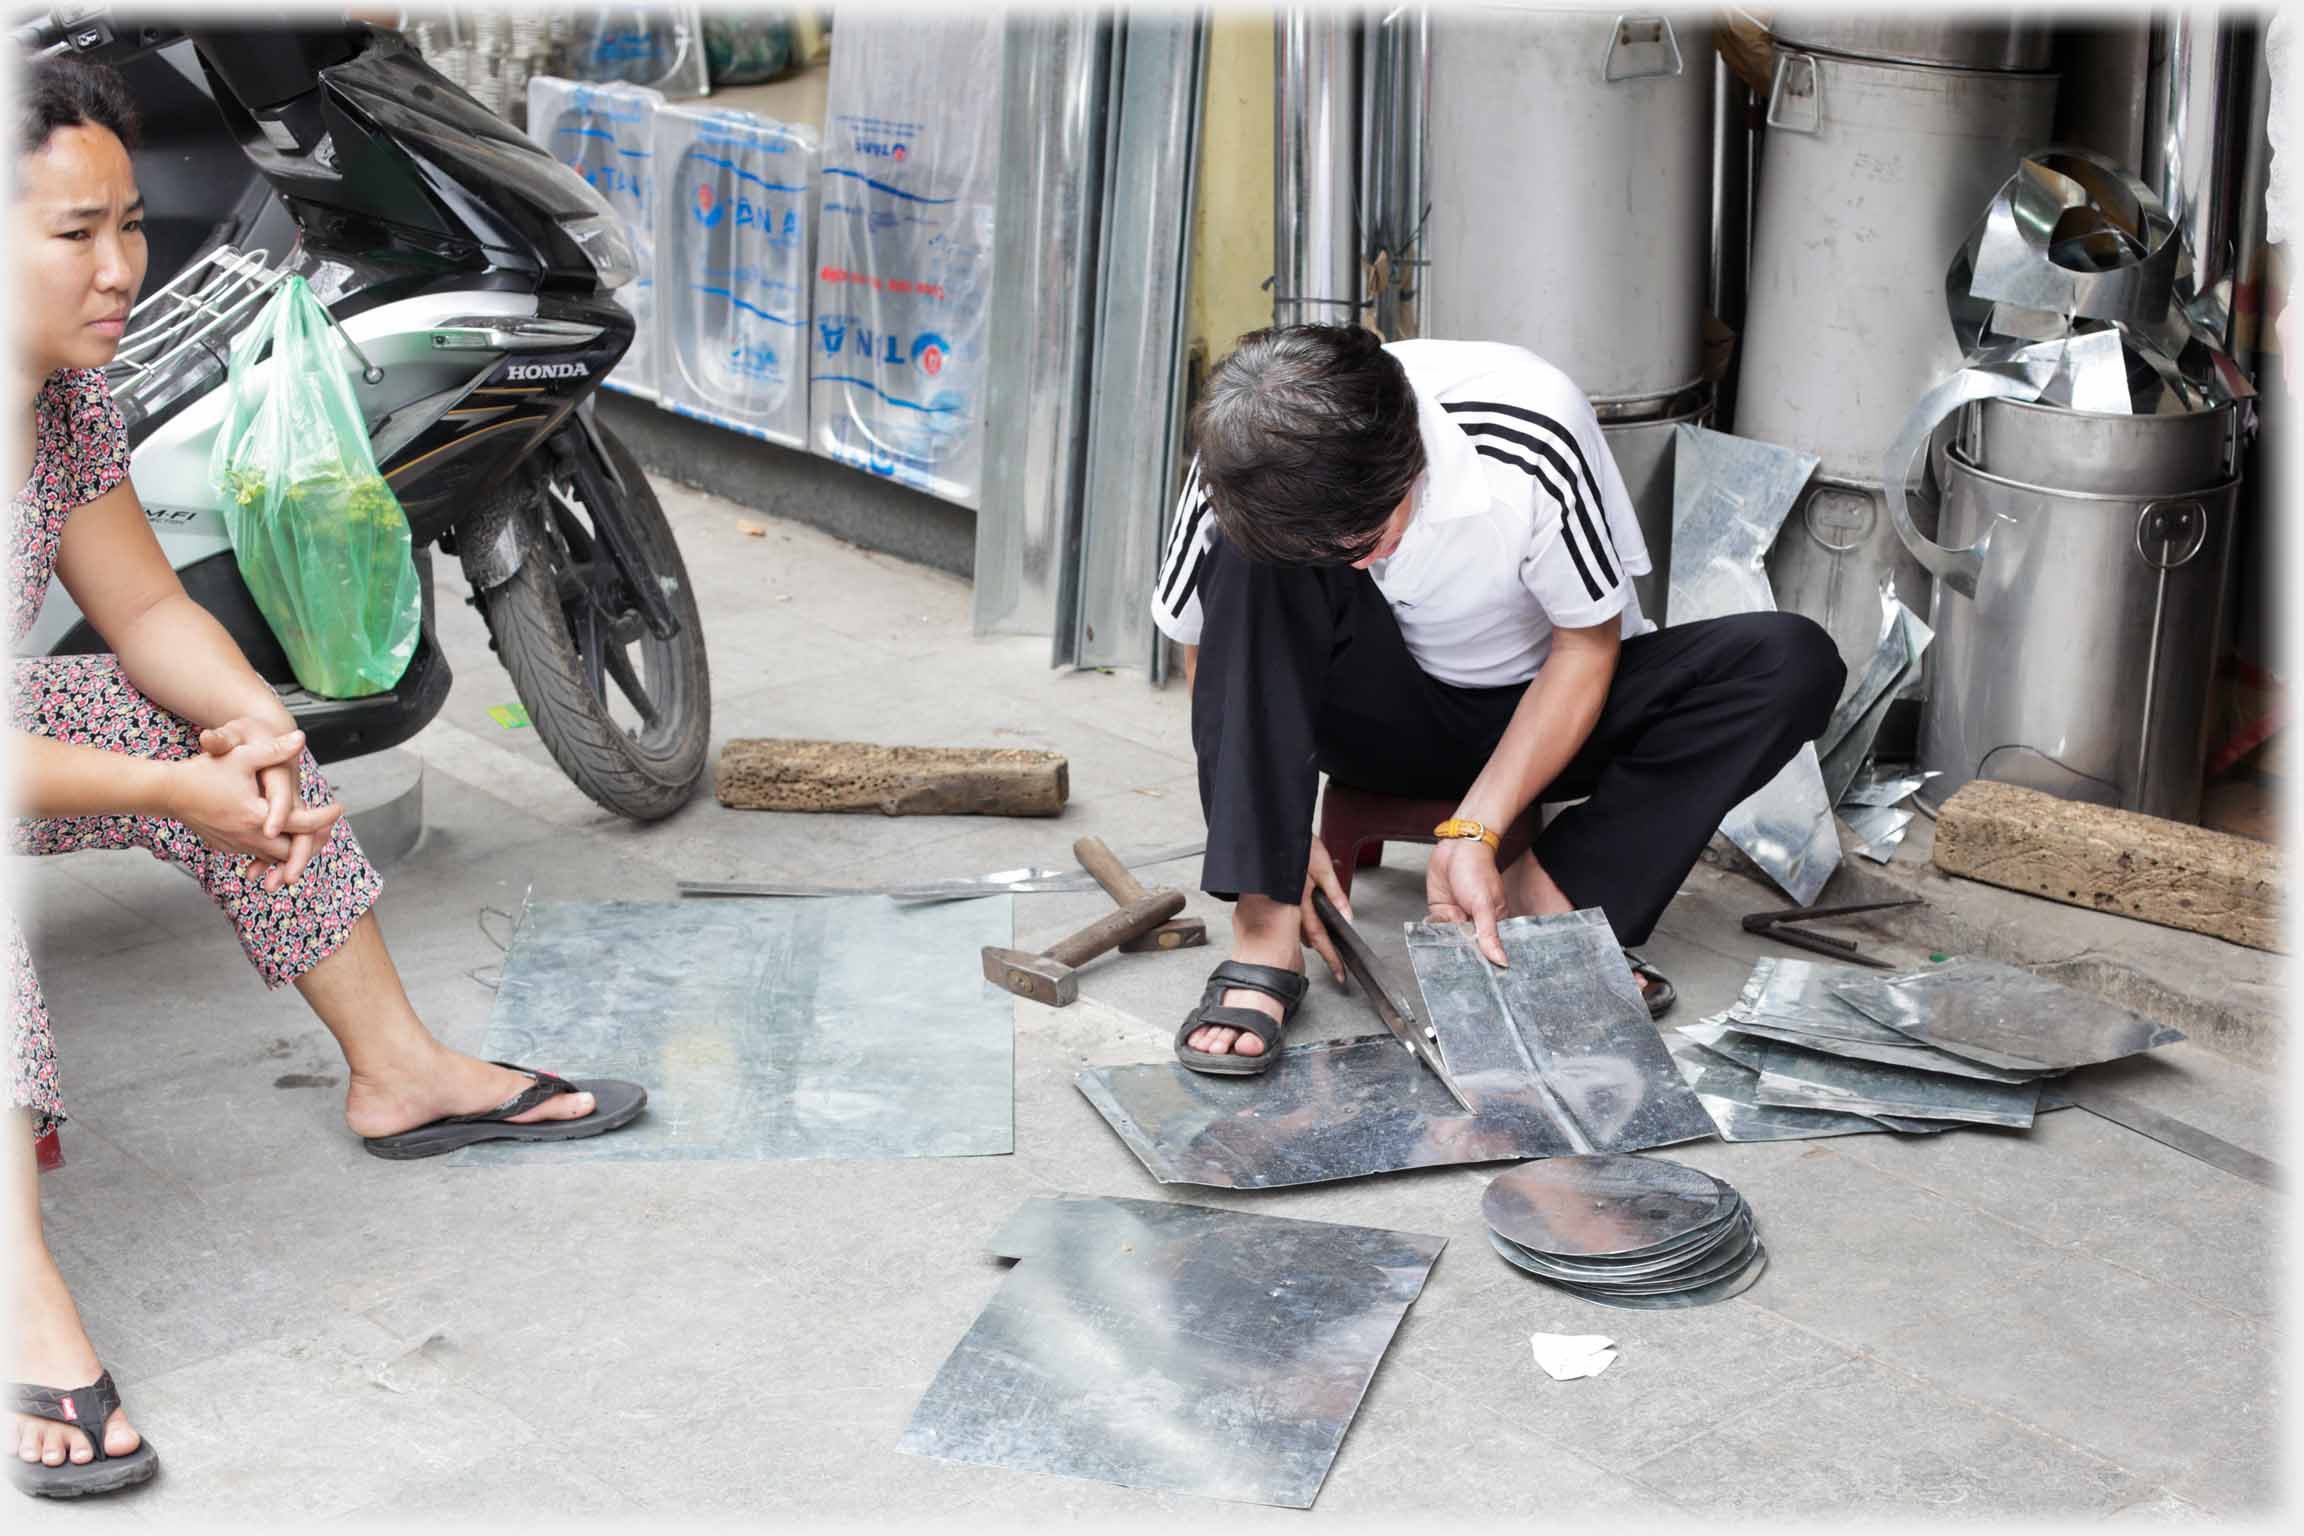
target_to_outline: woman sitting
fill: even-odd
[[[114,654],[16,660],[13,667],[14,851],[39,855],[138,846],[190,873],[221,906],[268,986],[295,985],[340,1045],[348,1067],[347,1124],[380,1157],[422,1157],[488,1138],[559,1139],[596,1135],[632,1121],[646,1100],[639,1086],[611,1081],[575,1082],[454,1053],[433,1037],[412,1010],[371,909],[381,888],[286,710],[219,624],[185,595],[127,479],[130,446],[99,369],[113,358],[147,265],[141,202],[128,152],[134,120],[123,86],[111,72],[63,59],[36,63],[24,77],[14,201],[17,428],[8,445],[30,471],[10,504],[7,624],[18,645],[32,627],[54,574]],[[127,1418],[42,1237],[33,1142],[64,1119],[50,1020],[15,918],[0,911],[13,1047],[10,1111],[0,1130],[16,1309],[10,1316],[18,1483],[32,1494],[69,1495],[119,1488],[149,1477],[158,1463]]]

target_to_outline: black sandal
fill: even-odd
[[[1652,1020],[1660,1019],[1676,1002],[1676,989],[1664,975],[1649,965],[1633,951],[1627,949],[1623,953],[1635,976],[1649,980],[1653,984],[1642,992],[1642,996]]]
[[[18,1489],[35,1497],[68,1498],[114,1491],[149,1480],[158,1471],[158,1459],[148,1440],[141,1440],[136,1450],[120,1457],[107,1455],[104,1445],[109,1419],[123,1404],[107,1370],[91,1385],[67,1391],[23,1383],[10,1383],[14,1412],[79,1428],[92,1444],[93,1459],[83,1464],[68,1460],[59,1466],[23,1462],[10,1447],[9,1460]]]
[[[646,1104],[646,1090],[639,1085],[616,1080],[565,1080],[553,1074],[501,1061],[492,1064],[532,1076],[531,1085],[488,1111],[469,1115],[444,1117],[400,1133],[363,1139],[367,1152],[387,1159],[409,1159],[443,1154],[486,1140],[554,1141],[580,1139],[618,1129],[637,1117]],[[592,1113],[575,1119],[514,1124],[506,1123],[558,1094],[591,1092],[597,1101]]]
[[[1213,968],[1199,1004],[1189,1011],[1174,1040],[1179,1062],[1194,1070],[1217,1075],[1257,1075],[1270,1070],[1277,1060],[1287,1027],[1308,988],[1305,973],[1228,959]],[[1189,1035],[1204,1027],[1228,1028],[1254,1035],[1263,1043],[1264,1050],[1256,1056],[1242,1056],[1234,1052],[1217,1055],[1188,1046]],[[1278,1021],[1256,1009],[1220,1005],[1223,992],[1236,989],[1260,992],[1281,1001],[1283,1013]]]

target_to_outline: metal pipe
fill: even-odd
[[[1715,85],[1709,302],[1713,315],[1732,332],[1740,334],[1744,326],[1749,278],[1752,172],[1751,91],[1721,57],[1714,56]],[[1724,426],[1733,420],[1736,371],[1733,367],[1719,382],[1715,408],[1716,420]]]
[[[986,378],[984,491],[978,516],[972,620],[978,634],[1054,634],[1073,597],[1072,556],[1079,542],[1095,305],[1111,22],[1092,10],[1023,13],[1008,18],[1003,49],[1003,157],[997,190],[992,325],[1000,351]]]
[[[2231,118],[2234,48],[2220,9],[2205,7],[2172,11],[2164,22],[2166,42],[2160,85],[2156,191],[2193,250],[2195,290],[2205,292],[2230,280],[2232,265],[2232,159],[2228,125]]]
[[[2238,177],[2233,193],[2237,205],[2232,312],[2227,347],[2242,370],[2253,379],[2261,346],[2261,327],[2268,320],[2264,312],[2265,237],[2268,199],[2270,85],[2265,44],[2266,20],[2253,17],[2244,40],[2245,61],[2235,87],[2241,97],[2233,126]]]
[[[1402,5],[1368,24],[1362,43],[1359,207],[1361,232],[1354,254],[1363,283],[1381,282],[1362,298],[1373,326],[1390,341],[1417,335],[1415,308],[1417,246],[1421,223],[1425,8]]]
[[[1347,12],[1290,7],[1276,18],[1274,323],[1353,323],[1359,311],[1353,208],[1356,124],[1353,17]]]

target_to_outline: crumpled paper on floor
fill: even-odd
[[[1535,1332],[1530,1338],[1536,1364],[1555,1380],[1572,1380],[1597,1376],[1617,1359],[1615,1341],[1603,1336],[1574,1336]]]

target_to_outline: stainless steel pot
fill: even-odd
[[[1947,457],[1941,541],[1959,547],[1999,519],[1972,601],[1940,585],[1934,610],[1934,682],[1922,719],[1921,766],[1941,773],[1923,791],[1933,805],[1976,776],[2186,822],[2197,820],[2202,787],[2209,675],[2215,660],[2237,482],[2227,475],[2178,490],[2072,491],[2030,483],[1979,469],[1956,447]],[[2129,421],[2128,448],[2162,437],[2172,461],[2197,434],[2197,424],[2171,417],[2093,418],[2063,411],[2071,422],[2025,424],[2038,432],[2068,431],[2074,444],[2105,437],[2107,421]]]
[[[2085,492],[2173,495],[2229,477],[2236,462],[2238,411],[2233,405],[2188,414],[2145,416],[2083,412],[2048,404],[1994,398],[1964,407],[1959,418],[1958,450],[1969,463],[2009,479]]]
[[[1974,15],[1920,16],[1910,14],[1777,12],[1774,17],[1770,29],[1779,45],[1850,55],[1871,60],[1994,71],[2044,71],[2053,65],[2054,34],[2047,17],[2020,15],[1989,19]]]
[[[1666,601],[1669,580],[1673,514],[1673,445],[1678,425],[1710,426],[1713,406],[1709,388],[1701,390],[1676,413],[1637,421],[1603,421],[1604,437],[1632,501],[1652,567],[1651,573],[1633,579],[1642,614],[1660,626],[1667,622]]]
[[[2028,150],[2048,141],[2057,77],[1924,68],[1780,50],[1763,155],[1735,431],[1819,455],[1823,475],[1871,483],[1913,403],[1963,362],[1945,310],[1945,270],[1973,224]]]
[[[1696,12],[1568,11],[1492,4],[1436,11],[1430,25],[1426,184],[1432,207],[1425,238],[1423,335],[1519,343],[1565,371],[1604,410],[1652,414],[1701,379],[1710,215],[1712,94],[1709,18]]]

